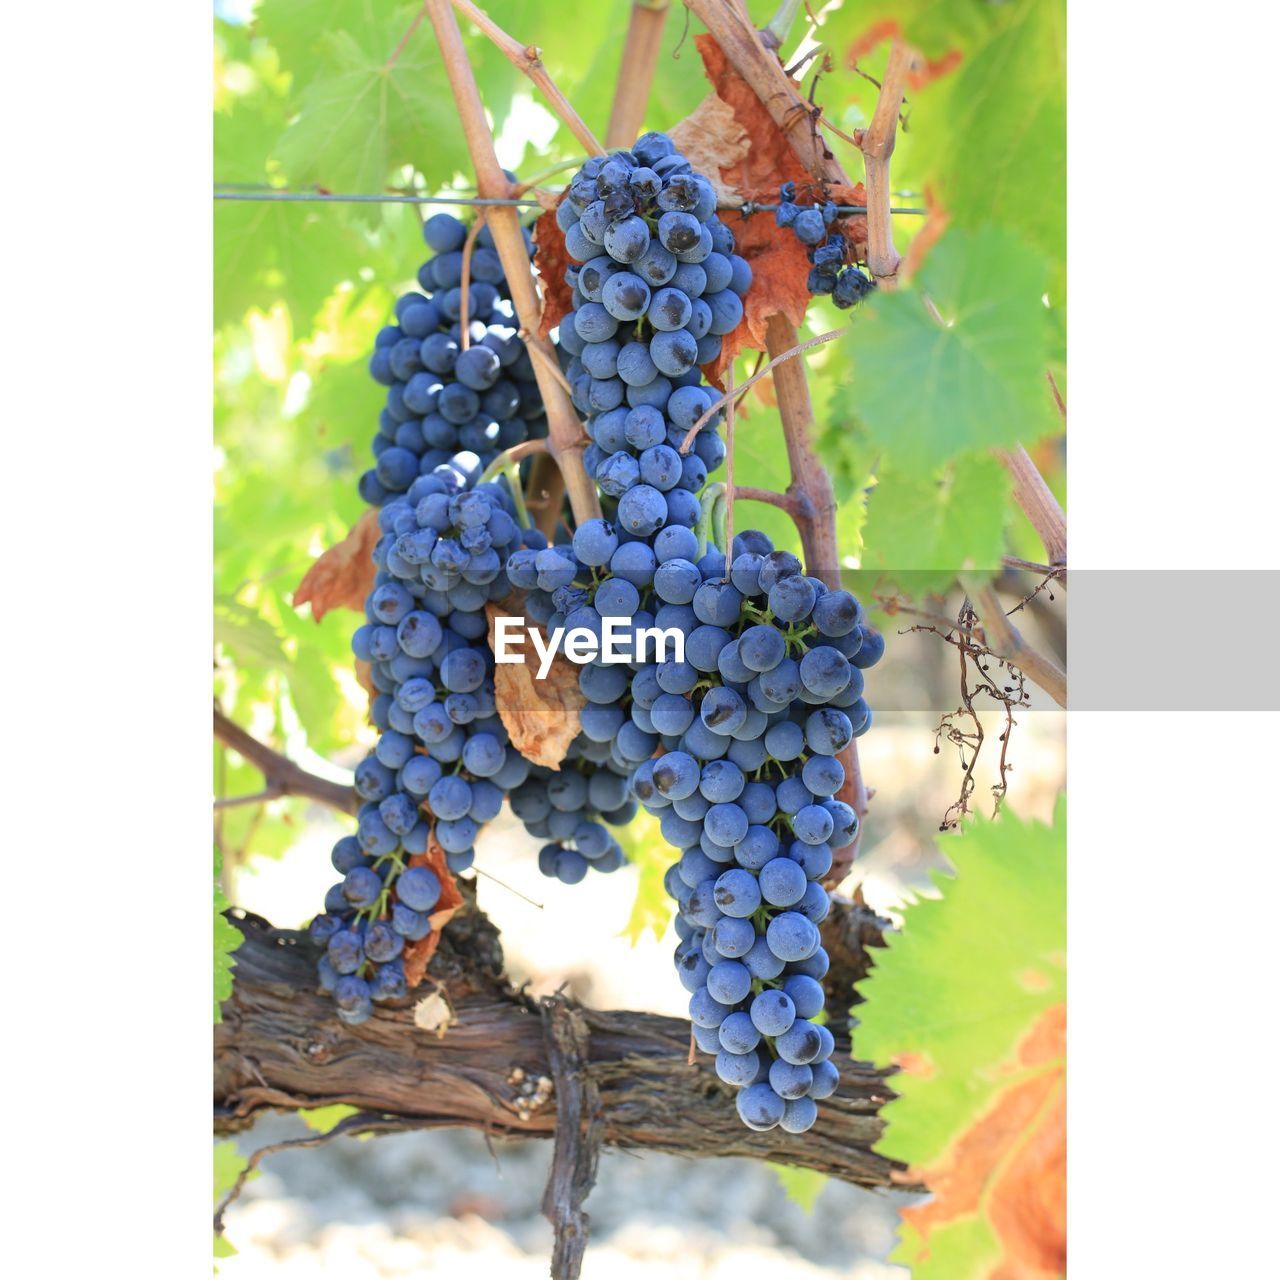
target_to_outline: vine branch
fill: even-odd
[[[528,77],[542,93],[554,113],[570,131],[589,154],[603,154],[604,149],[551,78],[541,59],[541,50],[536,46],[523,44],[507,33],[482,9],[468,0],[453,0],[454,6],[461,12],[492,42],[514,67]]]
[[[848,175],[811,126],[812,117],[809,103],[799,92],[795,82],[787,74],[774,50],[768,47],[743,7],[720,0],[684,0],[686,6],[710,32],[734,69],[752,88],[802,164],[817,180],[849,187],[853,185]]]
[[[1012,451],[996,450],[996,456],[1012,477],[1014,498],[1038,534],[1045,550],[1051,568],[1065,569],[1067,562],[1067,531],[1065,513],[1024,447],[1020,444]]]
[[[313,774],[257,739],[232,721],[215,705],[213,712],[215,738],[238,753],[261,772],[268,785],[261,799],[290,795],[312,799],[348,813],[355,813],[359,806],[359,800],[352,787]]]
[[[908,73],[918,65],[919,55],[901,40],[894,40],[871,122],[857,141],[864,159],[868,235],[867,263],[876,280],[893,284],[901,261],[892,240],[890,160],[895,146],[897,129]]]
[[[517,210],[508,206],[489,206],[488,220],[525,339],[532,356],[535,374],[548,417],[548,449],[560,467],[575,520],[579,522],[600,514],[598,497],[581,461],[586,441],[578,416],[565,390],[549,370],[557,364],[548,339],[538,336],[541,306]],[[508,195],[512,187],[500,166],[480,95],[450,0],[427,0],[428,12],[438,42],[481,196],[502,198]],[[480,12],[464,0],[453,0],[473,21]],[[601,148],[591,140],[597,153]]]
[[[838,1092],[819,1104],[819,1122],[802,1143],[779,1129],[759,1134],[743,1127],[732,1104],[733,1091],[718,1080],[709,1057],[687,1064],[689,1022],[636,1011],[603,1011],[572,1005],[586,1032],[576,1066],[565,1060],[564,1078],[530,1093],[529,1083],[557,1075],[539,1007],[501,976],[502,956],[496,933],[482,914],[466,907],[446,927],[428,973],[454,1015],[444,1033],[415,1026],[413,996],[395,1006],[380,1006],[362,1026],[348,1028],[337,1019],[330,997],[316,990],[313,949],[304,933],[275,930],[255,916],[236,920],[245,937],[235,954],[235,984],[215,1029],[214,1122],[219,1133],[241,1132],[265,1112],[343,1103],[403,1127],[472,1127],[495,1136],[552,1138],[568,1096],[586,1087],[583,1120],[598,1116],[598,1141],[613,1148],[664,1151],[689,1157],[743,1156],[808,1167],[861,1186],[910,1188],[905,1168],[874,1150],[885,1129],[879,1110],[894,1097],[886,1070],[843,1056]],[[859,909],[845,905],[823,921],[824,937],[832,937],[832,974],[847,972],[841,941]],[[844,986],[828,1002],[833,1011],[856,1003],[854,992]],[[859,948],[844,982],[865,974],[868,958]],[[842,1056],[850,1051],[842,1028],[833,1027]],[[578,1161],[584,1187],[589,1165]]]
[[[731,387],[701,415],[688,431],[680,446],[679,452],[686,455],[693,444],[698,433],[713,416],[731,404],[738,402],[753,385],[782,363],[808,350],[842,336],[850,330],[846,326],[836,330],[827,332],[797,344],[775,356],[754,371],[751,376],[735,390]]]
[[[550,1272],[554,1280],[577,1280],[588,1240],[589,1216],[581,1206],[595,1181],[598,1164],[601,1122],[598,1091],[587,1069],[590,1034],[586,1020],[570,1001],[558,994],[543,1000],[540,1005],[557,1109],[553,1157],[541,1209],[556,1233]]]
[[[840,566],[835,524],[836,504],[830,476],[817,457],[812,442],[813,410],[804,364],[789,358],[804,347],[791,320],[777,313],[769,318],[766,330],[766,348],[771,358],[764,368],[774,368],[774,385],[790,470],[790,482],[785,494],[794,505],[792,516],[799,533],[808,571],[836,590],[840,586]],[[853,842],[837,852],[830,875],[832,881],[842,878],[857,855],[869,801],[855,740],[839,755],[845,770],[845,782],[838,796],[853,808],[861,824]]]
[[[628,26],[622,49],[620,64],[605,140],[608,148],[629,148],[642,130],[658,59],[670,0],[633,0]]]

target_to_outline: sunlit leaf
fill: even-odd
[[[287,177],[293,185],[317,184],[335,192],[376,192],[382,190],[396,168],[414,164],[434,186],[445,183],[470,164],[451,95],[441,90],[439,53],[428,29],[399,45],[421,7],[413,3],[380,11],[368,5],[358,21],[352,14],[349,26],[324,30],[317,69],[299,96],[299,113],[281,139],[276,154]]]
[[[959,835],[939,842],[957,869],[938,899],[922,899],[908,910],[902,932],[893,935],[861,990],[856,1054],[902,1067],[893,1084],[901,1096],[885,1109],[887,1128],[879,1148],[909,1163],[934,1191],[933,1201],[907,1210],[901,1260],[910,1262],[917,1280],[978,1280],[1003,1267],[1008,1275],[1052,1275],[1064,1243],[1063,1033],[1065,1025],[1065,802],[1061,797],[1052,826],[1020,819],[1007,809],[995,821],[976,819]]]
[[[230,997],[233,986],[233,961],[232,954],[243,942],[243,933],[223,914],[230,905],[221,888],[221,852],[215,849],[214,860],[214,894],[213,917],[214,947],[214,1023],[221,1022],[221,1003]]]
[[[837,394],[833,411],[858,418],[896,467],[929,472],[956,455],[976,449],[1034,440],[1058,428],[1044,375],[1048,354],[1043,259],[1013,235],[993,227],[977,232],[949,231],[935,247],[910,288],[876,294],[861,306],[850,333],[840,341],[851,367],[847,383]]]
[[[674,914],[674,905],[665,890],[663,879],[674,858],[669,847],[660,834],[657,819],[642,809],[626,827],[612,828],[628,860],[639,871],[636,894],[624,933],[634,946],[648,929],[659,940],[665,932]]]
[[[997,571],[1003,552],[1010,484],[1003,466],[989,454],[963,454],[935,473],[898,472],[891,463],[879,469],[867,506],[863,567],[903,576],[915,593],[946,587],[960,571]]]
[[[777,1177],[787,1197],[807,1213],[812,1214],[818,1196],[828,1181],[827,1176],[811,1169],[771,1163],[770,1167]]]

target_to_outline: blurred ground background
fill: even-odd
[[[227,1280],[341,1275],[344,1279],[455,1276],[466,1266],[478,1277],[545,1277],[552,1236],[538,1209],[550,1157],[549,1143],[492,1143],[476,1132],[456,1131],[338,1140],[330,1145],[269,1157],[226,1220],[227,1237],[240,1253],[218,1265]],[[583,1275],[589,1280],[649,1275],[659,1267],[674,1280],[754,1280],[840,1276],[855,1280],[905,1280],[906,1271],[885,1262],[895,1243],[898,1198],[834,1183],[825,1185],[814,1208],[822,1228],[785,1194],[771,1168],[749,1160],[696,1161],[604,1151],[598,1182],[587,1203],[593,1230]],[[502,931],[509,974],[541,994],[566,983],[575,998],[597,1007],[624,1007],[684,1016],[687,997],[670,970],[673,931],[660,940],[647,933],[634,948],[622,934],[634,898],[635,872],[628,868],[569,888],[543,879],[535,867],[537,845],[505,814],[482,836],[476,859],[481,875],[478,901]],[[962,769],[952,746],[934,754],[937,718],[956,704],[956,654],[933,635],[897,635],[891,621],[887,657],[867,681],[877,723],[859,743],[866,777],[875,792],[857,874],[869,904],[897,919],[916,894],[936,892],[931,874],[948,865],[935,840],[939,821],[958,790]],[[301,926],[315,911],[333,877],[327,857],[334,839],[348,828],[329,812],[308,811],[305,832],[283,860],[249,859],[236,868],[231,900],[281,926]],[[1022,816],[1050,820],[1054,799],[1065,783],[1065,719],[1041,694],[1032,709],[1021,711],[1012,740],[1009,804]],[[988,814],[1003,718],[984,716],[989,739],[973,807]],[[296,1118],[278,1116],[240,1138],[243,1151],[306,1131]]]

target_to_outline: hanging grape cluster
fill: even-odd
[[[807,206],[797,203],[796,183],[789,181],[781,185],[775,219],[778,228],[789,228],[807,251],[811,266],[806,286],[811,295],[829,295],[837,308],[847,309],[862,301],[875,287],[875,280],[856,263],[845,264],[850,255],[850,247],[843,234],[833,228],[838,216],[838,206],[829,200]]]
[[[477,833],[508,797],[513,814],[540,840],[539,869],[569,885],[625,861],[615,834],[644,805],[675,854],[664,883],[677,905],[675,971],[689,993],[694,1040],[737,1094],[738,1115],[749,1128],[804,1132],[839,1082],[822,1008],[827,960],[818,927],[831,909],[823,879],[859,830],[856,812],[838,796],[847,781],[840,754],[872,724],[862,676],[884,649],[856,600],[750,529],[726,545],[716,517],[723,487],[711,478],[725,458],[718,394],[701,375],[740,322],[752,272],[716,211],[716,192],[664,134],[646,133],[631,149],[589,159],[572,181],[555,214],[570,257],[571,306],[555,335],[564,373],[590,440],[583,463],[598,489],[603,514],[549,538],[522,526],[506,480],[479,480],[493,456],[546,427],[496,257],[482,229],[472,250],[466,343],[460,323],[464,226],[443,214],[425,224],[434,256],[419,273],[424,290],[397,303],[398,324],[380,334],[371,369],[389,388],[372,470],[360,481],[363,496],[381,507],[375,586],[353,643],[377,690],[370,714],[382,737],[355,777],[362,803],[356,835],[337,842],[332,859],[343,879],[331,889],[311,936],[324,947],[319,977],[348,1023],[367,1019],[375,1002],[405,994],[403,947],[426,936],[442,885],[422,857],[434,839],[454,873],[471,867]],[[581,726],[558,769],[530,763],[514,747],[497,711],[485,604],[519,599],[531,623],[602,636],[607,622],[626,636],[654,628],[683,636],[684,656],[636,652],[622,664],[597,658],[580,666]],[[778,219],[811,247],[811,289],[849,306],[871,287],[831,228],[835,209],[801,209],[786,187]]]
[[[377,506],[406,492],[418,475],[426,475],[461,451],[475,454],[485,465],[501,451],[529,439],[546,437],[545,412],[489,227],[481,227],[470,255],[465,330],[461,322],[464,302],[462,279],[467,226],[449,214],[436,214],[424,223],[424,238],[434,254],[417,272],[422,291],[405,293],[395,304],[396,322],[379,331],[369,366],[372,377],[388,389],[373,444],[374,466],[362,475],[359,486],[363,500]],[[526,244],[532,255],[532,241],[525,232]]]

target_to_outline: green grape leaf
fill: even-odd
[[[848,382],[835,394],[833,413],[859,419],[875,443],[901,468],[929,472],[962,452],[1035,440],[1058,427],[1044,374],[1048,356],[1047,308],[1043,305],[1044,265],[1040,256],[1012,235],[995,227],[975,232],[952,230],[933,248],[912,287],[872,296],[864,305],[841,345],[852,367]],[[938,310],[942,324],[926,310],[926,298]]]
[[[230,997],[233,987],[233,954],[243,941],[243,932],[229,920],[224,913],[230,905],[221,889],[221,853],[215,849],[214,862],[213,942],[214,948],[214,1023],[221,1022],[221,1004]]]
[[[930,591],[946,589],[960,571],[983,573],[1000,569],[1010,496],[1010,481],[1002,465],[987,453],[969,453],[956,458],[935,473],[899,472],[890,464],[881,469],[869,499],[862,567],[881,570],[896,578],[917,598]]]
[[[1066,198],[1066,91],[1065,68],[1066,18],[1064,0],[1037,0],[1013,6],[1009,20],[934,90],[930,90],[913,121],[915,154],[924,181],[958,226],[976,228],[990,221],[1016,233],[1043,255],[1053,269],[1049,290],[1055,304],[1062,303],[1065,284]]]
[[[247,1164],[247,1159],[240,1155],[234,1141],[216,1142],[213,1149],[213,1202],[216,1207],[229,1191]],[[213,1256],[220,1259],[235,1256],[237,1251],[224,1234],[215,1233],[213,1239]],[[259,1171],[255,1170],[247,1176],[246,1181],[251,1181],[258,1176]]]
[[[364,20],[369,8],[366,0],[259,0],[254,16],[254,30],[262,36],[278,51],[282,66],[292,75],[295,84],[307,84],[324,66],[324,40],[327,33],[359,26]]]
[[[828,1180],[827,1176],[814,1170],[771,1163],[770,1167],[777,1177],[787,1197],[796,1204],[807,1214],[812,1213],[819,1195]]]
[[[1064,1147],[1065,913],[1066,832],[1064,794],[1050,825],[1022,820],[1006,808],[997,820],[974,820],[957,836],[938,841],[958,871],[937,899],[922,899],[908,909],[902,932],[893,936],[862,990],[856,1046],[857,1055],[901,1066],[892,1083],[900,1096],[883,1110],[888,1126],[880,1145],[885,1152],[908,1162],[934,1193],[932,1201],[904,1211],[903,1242],[897,1258],[911,1265],[914,1280],[979,1280],[1002,1268],[1008,1274],[1057,1274],[1065,1244],[1062,1188]]]
[[[429,32],[419,31],[400,47],[401,40],[419,12],[419,5],[400,5],[382,14],[370,7],[346,29],[328,29],[323,36],[320,67],[299,96],[299,113],[281,138],[275,154],[292,185],[318,184],[332,191],[375,192],[382,190],[395,169],[412,163],[433,186],[442,185],[470,164],[451,95],[445,90],[437,48]]]
[[[281,643],[281,638],[275,627],[257,611],[229,595],[219,595],[214,599],[214,640],[223,646],[241,663],[249,665],[258,664],[281,669],[289,663]]]
[[[638,872],[635,900],[624,932],[633,946],[638,943],[648,929],[658,940],[663,936],[673,916],[674,906],[664,887],[664,875],[675,858],[660,832],[657,819],[641,809],[626,827],[611,828],[629,862]]]
[[[358,1108],[347,1104],[332,1104],[327,1106],[303,1109],[298,1112],[307,1127],[320,1134],[327,1133],[343,1120],[358,1113]]]

